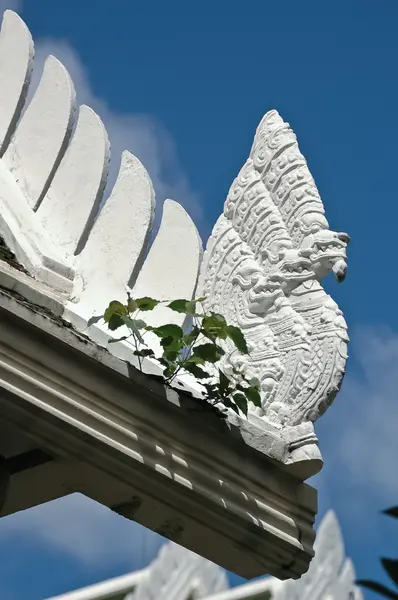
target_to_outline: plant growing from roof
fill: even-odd
[[[249,401],[256,406],[261,406],[259,383],[256,379],[247,380],[243,372],[235,369],[232,376],[228,376],[220,366],[220,361],[225,354],[225,350],[222,346],[222,340],[230,340],[239,352],[243,354],[249,353],[243,333],[238,327],[228,324],[222,315],[214,313],[205,314],[203,308],[204,298],[190,300],[179,299],[171,301],[159,301],[149,297],[135,298],[128,295],[126,305],[118,301],[111,301],[103,315],[92,317],[88,323],[88,327],[103,320],[112,332],[124,326],[128,328],[129,333],[118,338],[110,338],[109,343],[130,340],[134,347],[134,355],[137,356],[140,370],[144,358],[154,358],[163,366],[163,380],[169,386],[180,373],[190,373],[203,386],[205,400],[218,407],[222,405],[247,416]],[[178,325],[170,323],[155,327],[147,324],[142,314],[153,310],[161,304],[174,311],[186,315],[193,323],[188,331]],[[159,338],[161,351],[157,352],[148,346],[145,336],[150,332]]]

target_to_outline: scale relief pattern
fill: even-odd
[[[249,346],[250,356],[243,356],[225,342],[227,352],[222,366],[232,377],[234,368],[242,369],[248,378],[255,377],[261,382],[262,408],[250,407],[250,411],[280,426],[294,426],[306,421],[314,421],[328,408],[338,392],[345,372],[348,339],[346,323],[338,306],[322,287],[322,279],[332,271],[339,282],[343,280],[347,271],[346,249],[349,239],[347,234],[330,231],[317,188],[298,146],[295,134],[276,111],[269,111],[259,125],[249,157],[231,186],[222,214],[217,221],[205,250],[198,291],[206,298],[205,310],[223,314],[228,322],[241,327]]]

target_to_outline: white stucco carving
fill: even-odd
[[[223,364],[231,373],[234,366],[244,369],[248,375],[260,379],[262,392],[262,408],[254,412],[277,424],[296,425],[309,420],[314,421],[332,402],[342,382],[347,355],[347,328],[340,309],[321,287],[321,280],[332,270],[340,282],[346,274],[346,246],[349,240],[347,234],[330,231],[319,194],[292,130],[274,110],[265,115],[257,130],[250,156],[232,185],[220,217],[208,242],[201,271],[200,294],[207,298],[206,308],[223,314],[228,321],[242,327],[252,352],[249,359],[231,351]]]
[[[214,564],[191,552],[175,544],[171,543],[162,547],[158,555],[151,564],[149,576],[130,593],[126,596],[125,600],[179,600],[185,600],[205,598],[212,593],[220,592],[227,588],[227,580],[225,572]]]
[[[84,322],[96,312],[102,312],[111,299],[125,299],[127,287],[139,286],[133,293],[142,295],[161,294],[161,298],[192,297],[196,285],[202,252],[201,243],[194,224],[181,206],[175,202],[167,202],[164,209],[163,224],[149,252],[148,261],[144,264],[155,207],[155,199],[151,179],[140,161],[128,152],[123,153],[119,175],[109,198],[103,203],[110,155],[107,132],[99,117],[87,106],[76,107],[74,86],[65,67],[54,57],[48,56],[39,85],[28,106],[24,106],[29,85],[33,54],[33,42],[27,27],[15,12],[5,11],[0,39],[0,94],[0,230],[6,244],[30,275],[63,297],[69,319],[75,323]],[[166,317],[178,323],[183,318],[175,312]]]

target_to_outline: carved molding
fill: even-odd
[[[281,578],[298,577],[307,570],[312,555],[313,523],[316,512],[316,491],[301,481],[300,473],[291,470],[289,445],[275,429],[258,428],[244,418],[233,423],[221,420],[201,402],[183,392],[168,389],[152,375],[157,374],[156,365],[148,361],[142,374],[130,364],[117,358],[65,324],[62,319],[22,298],[0,289],[0,417],[23,434],[36,440],[39,448],[80,465],[79,469],[69,469],[63,493],[80,491],[218,564],[247,578],[269,573]],[[26,498],[15,496],[16,507],[6,500],[2,515],[22,509],[21,502],[32,503],[29,493]],[[55,490],[49,484],[47,494],[57,497],[59,479],[63,477],[62,464],[55,460],[49,467],[59,469]],[[92,475],[82,476],[85,466],[98,474],[91,485]],[[117,501],[115,495],[120,486],[123,492]]]

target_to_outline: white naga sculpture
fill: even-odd
[[[277,424],[296,425],[307,420],[314,421],[330,405],[339,389],[345,370],[348,337],[346,324],[338,305],[322,290],[321,281],[331,270],[340,282],[346,275],[346,246],[349,240],[347,234],[330,231],[319,194],[292,130],[274,110],[265,115],[257,130],[250,156],[233,183],[226,200],[223,214],[217,221],[205,252],[201,278],[201,292],[207,298],[206,308],[223,314],[229,322],[242,328],[251,352],[248,360],[236,351],[229,353],[224,363],[225,369],[244,368],[248,377],[255,377],[261,381],[262,405],[259,414]]]

